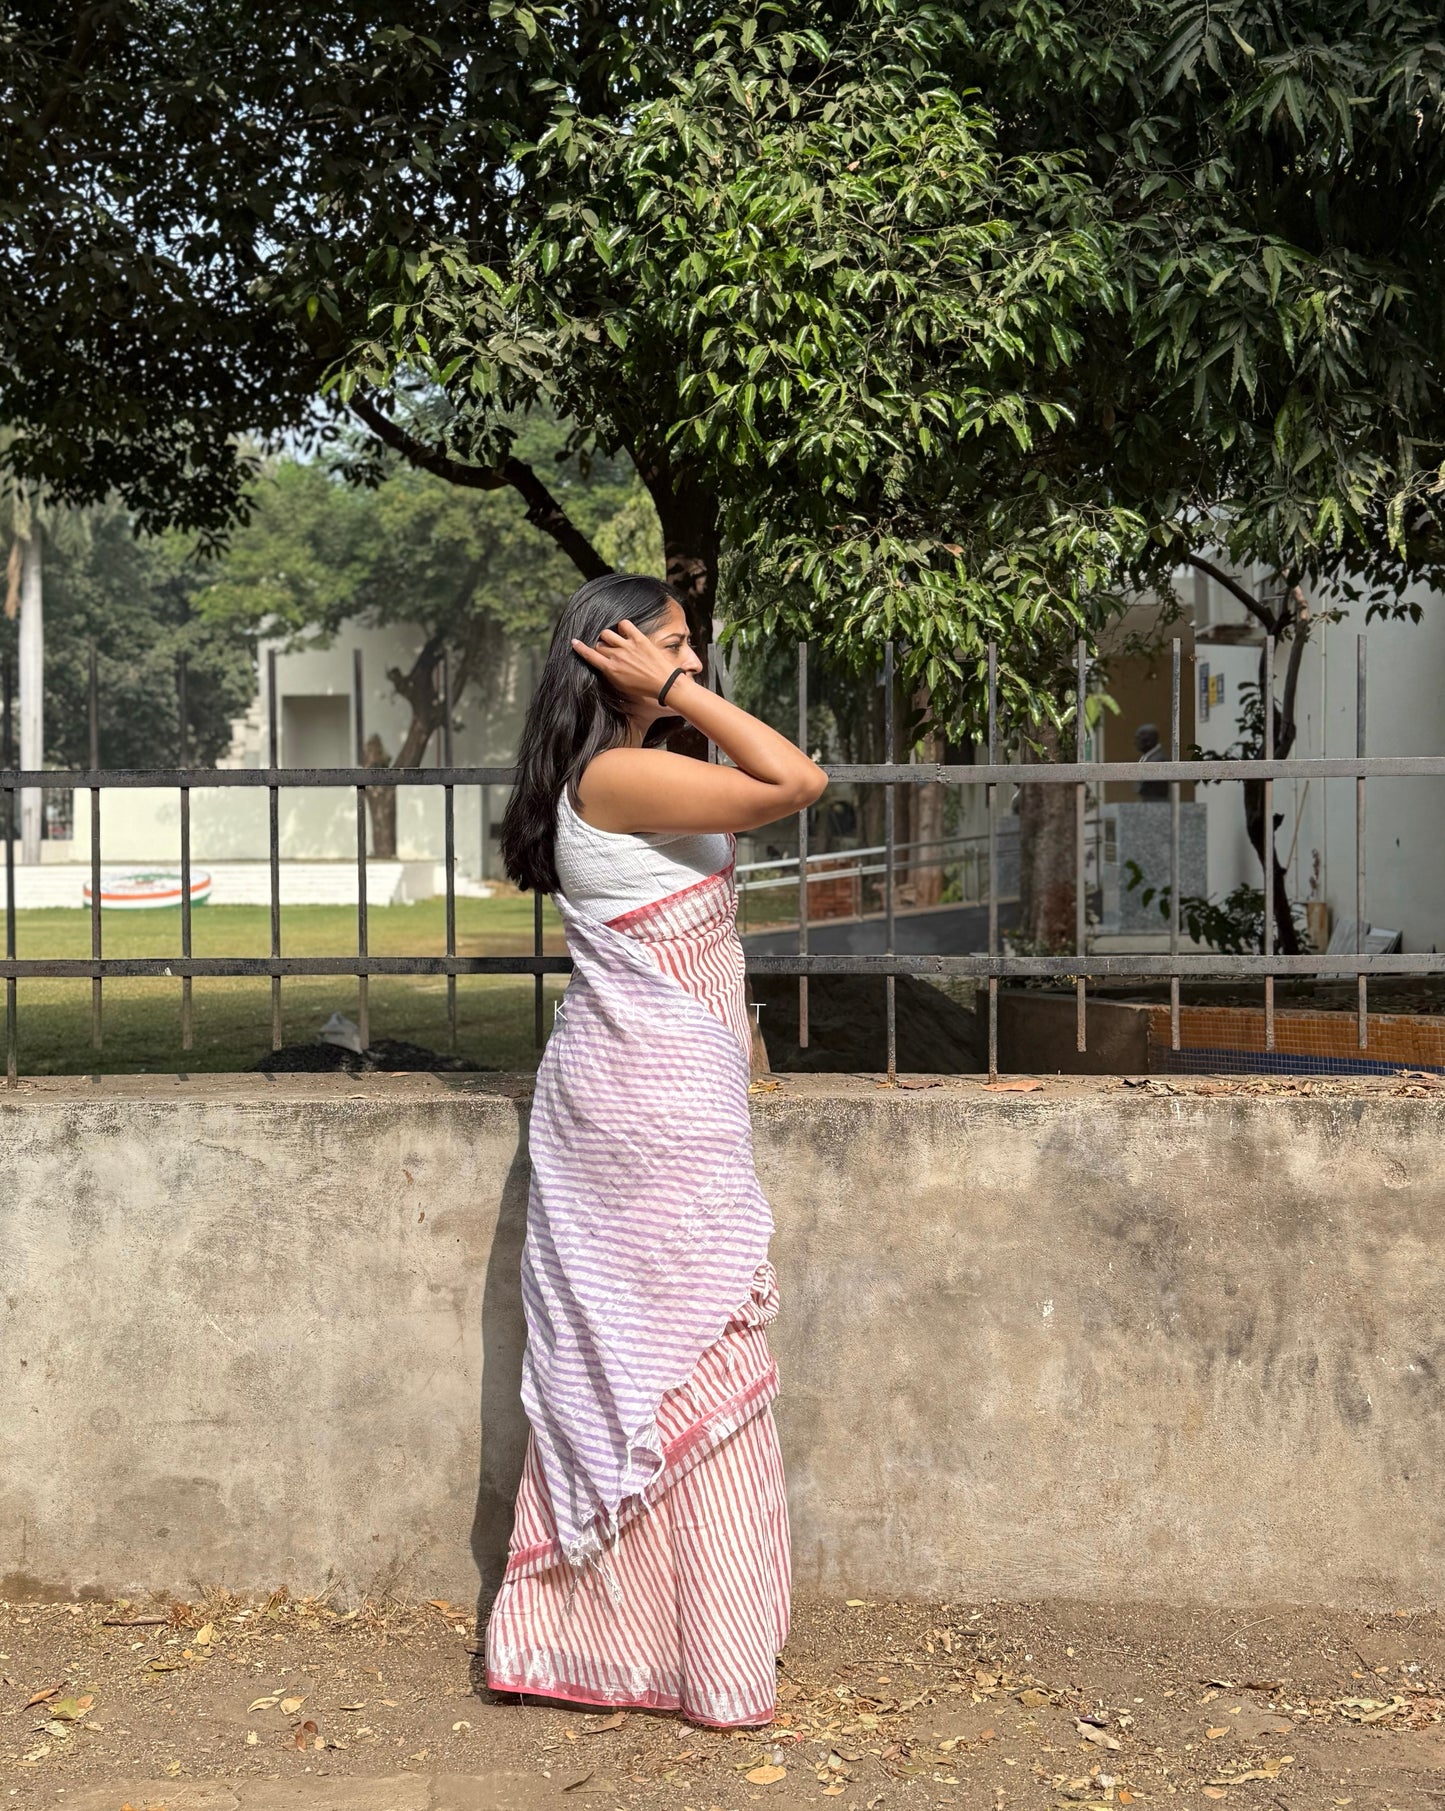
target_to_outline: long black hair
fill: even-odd
[[[585,582],[572,596],[557,622],[539,681],[528,710],[516,760],[517,779],[501,825],[500,848],[506,874],[523,890],[559,891],[555,857],[555,814],[564,786],[576,800],[576,783],[590,761],[604,750],[627,742],[628,718],[623,700],[605,678],[570,646],[573,638],[594,646],[604,631],[627,619],[646,633],[678,599],[663,581],[650,577],[613,573]],[[667,734],[666,720],[658,720],[644,739],[652,744]]]

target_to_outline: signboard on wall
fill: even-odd
[[[1201,661],[1198,665],[1199,685],[1198,718],[1201,723],[1209,720],[1212,709],[1223,705],[1225,700],[1225,677],[1223,673],[1212,673],[1209,664]]]

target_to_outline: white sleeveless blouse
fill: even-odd
[[[583,916],[604,922],[666,897],[724,869],[732,857],[731,839],[723,833],[632,833],[603,831],[587,823],[574,808],[564,787],[556,810],[555,860],[561,889],[569,904]]]

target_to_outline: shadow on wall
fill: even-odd
[[[516,1495],[522,1473],[529,1429],[520,1395],[525,1332],[519,1273],[525,1235],[529,1174],[526,1109],[519,1105],[519,1141],[505,1180],[483,1288],[479,1480],[470,1543],[479,1577],[477,1619],[478,1630],[500,1585],[505,1567]],[[473,1671],[483,1669],[479,1658]]]

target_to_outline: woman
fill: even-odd
[[[488,1626],[488,1684],[494,1689],[591,1704],[680,1710],[690,1721],[721,1727],[766,1724],[774,1714],[777,1653],[787,1636],[790,1574],[786,1500],[771,1405],[779,1386],[765,1331],[777,1312],[777,1284],[767,1254],[772,1219],[753,1172],[747,1097],[750,1039],[735,918],[734,833],[777,820],[810,804],[826,785],[824,774],[785,738],[705,688],[680,604],[661,581],[617,574],[587,582],[559,621],[527,720],[501,842],[508,872],[519,885],[554,893],[575,967],[537,1078],[530,1132],[532,1179],[522,1283],[528,1334],[521,1393],[532,1426],[507,1568]],[[704,764],[656,745],[677,716],[709,737],[732,764]]]

